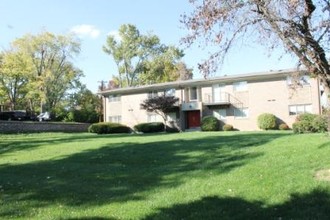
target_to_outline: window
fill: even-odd
[[[121,123],[121,116],[119,115],[115,116],[109,116],[109,122],[117,123]]]
[[[175,89],[172,88],[170,89],[165,90],[165,96],[175,96]]]
[[[167,121],[170,122],[175,122],[177,120],[177,116],[175,112],[171,112],[173,113],[168,113],[167,116]]]
[[[288,76],[287,79],[287,85],[292,85],[296,84],[303,85],[309,85],[310,83],[310,77],[308,75],[305,75],[296,77]]]
[[[152,91],[148,92],[148,98],[153,98],[158,97],[158,91]]]
[[[235,108],[234,110],[234,114],[235,118],[247,118],[249,116],[249,112],[248,108]]]
[[[304,113],[312,113],[312,106],[311,104],[307,104],[305,105],[293,105],[289,106],[289,115],[296,115]]]
[[[109,98],[109,102],[120,102],[121,100],[121,96],[119,95],[110,95]]]
[[[157,117],[157,115],[155,114],[148,114],[147,117],[148,117],[147,120],[149,122],[158,122]]]
[[[234,91],[247,91],[247,81],[240,81],[242,82],[237,82],[233,83],[233,87]]]
[[[217,109],[219,110],[214,110],[213,112],[213,116],[217,118],[219,120],[225,120],[227,115],[226,109]]]
[[[192,89],[191,87],[189,91],[190,93],[189,92],[190,97],[190,101],[195,100],[197,100],[197,87],[192,87]]]

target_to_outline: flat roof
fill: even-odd
[[[295,73],[299,72],[306,73],[306,70],[289,69],[281,70],[263,72],[257,72],[244,74],[234,75],[226,75],[218,77],[214,77],[206,79],[196,79],[176,81],[171,82],[161,83],[146,85],[130,87],[120,88],[101,91],[97,93],[101,95],[120,94],[131,94],[148,91],[164,89],[171,88],[182,88],[188,86],[199,86],[208,85],[216,82],[221,83],[225,83],[246,80],[258,80],[267,79],[286,76]]]

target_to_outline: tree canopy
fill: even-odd
[[[75,67],[72,60],[80,53],[80,43],[70,35],[57,35],[47,32],[43,32],[37,35],[28,34],[12,42],[9,50],[1,52],[0,73],[0,91],[7,96],[3,102],[8,102],[12,109],[28,109],[33,112],[38,111],[54,111],[61,100],[63,100],[69,91],[80,86],[80,77],[83,76],[82,71]]]
[[[142,35],[135,25],[125,24],[119,28],[119,39],[112,35],[108,36],[106,44],[103,47],[104,52],[112,56],[117,66],[118,74],[113,77],[113,81],[118,83],[119,87],[123,87],[141,85],[170,81],[174,81],[178,79],[177,73],[177,69],[182,57],[184,56],[183,51],[173,46],[168,46],[161,44],[158,36],[150,34]],[[186,75],[191,76],[193,71],[187,68],[186,69]]]
[[[298,66],[303,65],[312,75],[320,78],[325,86],[329,89],[330,83],[330,69],[328,56],[330,49],[330,4],[329,0],[224,0],[220,1],[216,0],[188,0],[195,6],[192,14],[185,14],[181,17],[183,23],[190,32],[182,41],[188,45],[192,44],[199,40],[205,40],[205,44],[213,44],[218,46],[218,50],[209,57],[206,61],[199,65],[200,70],[206,75],[217,70],[218,65],[222,63],[229,50],[236,45],[237,41],[242,39],[246,41],[253,39],[265,44],[270,49],[282,46],[285,52],[293,54],[299,61]]]

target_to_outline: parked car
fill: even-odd
[[[48,112],[44,112],[42,113],[37,116],[37,120],[42,121],[50,121],[51,119],[50,113]]]
[[[9,121],[13,120],[20,121],[24,120],[28,120],[30,118],[27,115],[26,111],[20,110],[17,110],[13,111],[8,111],[0,112],[0,120],[5,120]]]

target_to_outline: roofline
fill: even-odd
[[[226,75],[218,77],[215,77],[207,79],[196,79],[170,82],[139,86],[114,89],[101,91],[97,93],[101,95],[120,94],[128,94],[148,91],[164,89],[169,88],[175,88],[175,89],[184,87],[188,85],[191,86],[195,86],[208,85],[217,82],[222,83],[239,81],[244,80],[258,80],[274,78],[275,77],[286,76],[299,71],[305,73],[307,70],[288,69],[280,70],[264,72],[256,72],[244,74],[234,75]]]

